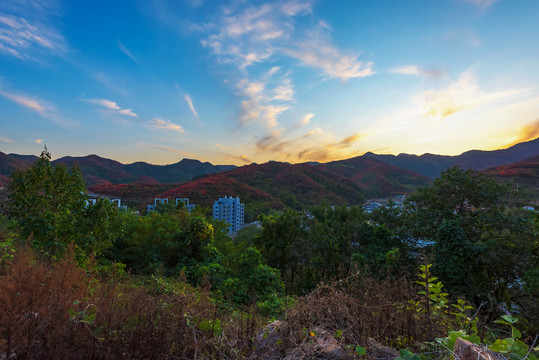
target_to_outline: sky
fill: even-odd
[[[539,0],[315,0],[249,1],[235,0],[128,0],[106,1],[12,0],[0,2],[0,152],[38,155],[46,145],[52,157],[97,155],[126,163],[143,161],[154,164],[171,164],[187,158],[219,164],[243,165],[273,160],[293,163],[313,161],[327,162],[361,155],[368,151],[381,154],[424,153],[455,155],[471,149],[498,149],[539,137]]]

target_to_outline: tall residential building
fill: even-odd
[[[244,204],[240,203],[239,197],[229,197],[225,196],[224,198],[221,198],[214,203],[213,208],[213,218],[219,220],[223,220],[230,225],[229,228],[229,233],[232,233],[238,231],[244,227]]]

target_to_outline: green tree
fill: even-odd
[[[531,227],[532,223],[522,212],[505,208],[505,198],[509,195],[507,186],[497,183],[495,179],[484,173],[454,167],[443,172],[430,187],[420,189],[407,199],[404,215],[412,228],[411,232],[416,239],[437,242],[433,248],[436,256],[434,263],[435,274],[454,291],[470,296],[472,291],[476,301],[489,300],[493,307],[500,303],[510,304],[522,294],[522,280],[526,272],[532,265],[531,256],[534,237]],[[457,286],[456,282],[463,280],[462,286]],[[459,267],[463,274],[457,274]]]
[[[462,228],[456,220],[443,221],[437,232],[435,244],[433,246],[433,252],[435,257],[434,272],[442,279],[449,290],[470,296],[476,294],[478,289],[473,289],[473,284],[478,282],[477,276],[481,274],[474,266],[474,259],[480,255],[480,248],[469,242]]]
[[[10,217],[18,222],[22,238],[32,238],[32,246],[49,254],[55,256],[61,255],[71,243],[75,243],[77,255],[83,262],[89,254],[101,254],[105,248],[109,247],[118,235],[119,226],[115,221],[118,209],[100,200],[95,207],[88,205],[84,180],[78,168],[68,169],[62,165],[52,166],[51,161],[51,156],[46,147],[32,167],[25,171],[17,170],[12,174],[9,186],[10,194],[9,198],[8,211]]]
[[[85,184],[79,170],[75,168],[70,172],[62,165],[52,167],[50,153],[45,149],[32,167],[25,171],[17,170],[12,174],[9,187],[10,193],[10,201],[8,207],[8,211],[11,217],[18,220],[22,237],[28,237],[32,235],[33,246],[52,254],[62,253],[71,242],[76,240],[78,233],[78,225],[77,218],[83,214],[86,205],[85,200]]]
[[[306,217],[298,212],[291,209],[285,209],[282,213],[265,216],[262,216],[261,223],[263,230],[261,234],[255,238],[255,244],[271,267],[274,267],[280,270],[283,281],[288,285],[294,284],[300,270],[300,262],[303,262],[307,253],[307,244]]]

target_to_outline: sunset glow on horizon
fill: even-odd
[[[38,155],[46,144],[54,158],[95,154],[125,163],[143,161],[154,164],[169,164],[188,158],[219,164],[243,165],[274,160],[294,163],[312,161],[327,162],[361,155],[365,152],[456,155],[471,149],[494,150],[539,137],[539,2],[534,0],[446,0],[392,1],[302,0],[262,1],[158,0],[115,2],[72,2],[56,0],[15,0],[0,2],[0,152]]]

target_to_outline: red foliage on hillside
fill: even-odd
[[[413,192],[415,188],[429,185],[431,182],[427,177],[416,173],[387,163],[372,157],[361,156],[355,158],[327,163],[320,165],[322,168],[345,177],[350,178],[358,182],[367,188],[370,196],[384,196],[406,194]]]
[[[9,182],[9,178],[7,176],[0,174],[0,187],[6,187]]]
[[[489,173],[496,176],[505,177],[513,177],[517,176],[522,178],[537,179],[539,176],[539,156],[537,156],[532,158],[512,164],[499,166],[485,170]]]

